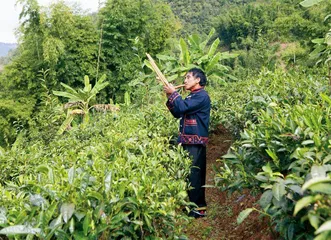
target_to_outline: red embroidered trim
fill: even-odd
[[[185,119],[185,125],[197,125],[197,123],[196,119]]]
[[[176,98],[180,96],[178,92],[173,92],[169,97],[169,99],[168,99],[170,103],[174,103],[173,102]]]
[[[180,137],[180,142],[184,144],[204,144],[204,145],[208,143],[208,137],[200,137],[197,135],[187,135],[181,134]]]

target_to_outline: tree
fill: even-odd
[[[86,74],[94,75],[96,66],[96,62],[97,50],[96,45],[97,39],[96,28],[93,24],[92,17],[75,12],[62,1],[52,4],[48,9],[41,9],[36,0],[20,0],[17,2],[23,5],[22,12],[20,15],[21,23],[19,30],[19,43],[18,54],[13,60],[5,69],[3,73],[3,81],[6,81],[5,87],[12,89],[21,89],[25,91],[29,94],[37,95],[37,99],[41,88],[37,79],[38,72],[42,69],[49,69],[49,79],[47,83],[51,89],[59,85],[59,79],[74,86],[80,84],[82,76]]]
[[[105,6],[101,11],[103,22],[103,42],[102,61],[106,66],[108,76],[116,81],[110,82],[109,96],[116,101],[121,101],[130,81],[136,78],[141,70],[142,63],[141,60],[145,56],[145,52],[155,53],[163,50],[167,44],[168,39],[175,35],[178,24],[169,6],[158,0],[108,0]]]
[[[18,129],[28,128],[28,123],[31,116],[41,110],[42,95],[44,91],[42,84],[45,84],[51,91],[60,85],[60,80],[74,87],[82,85],[82,79],[85,74],[94,75],[96,67],[97,45],[97,38],[96,29],[91,16],[87,16],[80,12],[65,5],[63,1],[58,2],[45,9],[41,8],[36,0],[18,0],[17,2],[22,5],[22,11],[20,15],[21,24],[18,30],[19,34],[19,45],[16,53],[9,64],[5,66],[4,70],[0,77],[0,82],[1,90],[0,94],[2,103],[1,108],[2,115],[1,117],[0,132],[5,133],[6,137],[0,137],[0,144],[7,145],[12,144],[18,131],[16,125],[23,125]],[[47,69],[48,73],[48,78],[42,83],[39,74],[42,69]]]

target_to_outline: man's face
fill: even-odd
[[[185,86],[186,91],[187,90],[191,90],[190,91],[194,90],[198,88],[200,88],[199,81],[200,83],[200,78],[196,78],[193,74],[194,73],[190,72],[186,74],[184,82]]]

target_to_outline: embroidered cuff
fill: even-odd
[[[176,98],[180,96],[180,94],[176,91],[174,92],[168,97],[168,101],[169,103],[173,103],[173,102]]]

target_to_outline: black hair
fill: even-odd
[[[193,68],[189,70],[188,73],[192,73],[193,76],[197,78],[200,78],[200,83],[199,81],[200,86],[205,86],[207,82],[207,78],[205,74],[201,69],[197,68]]]

